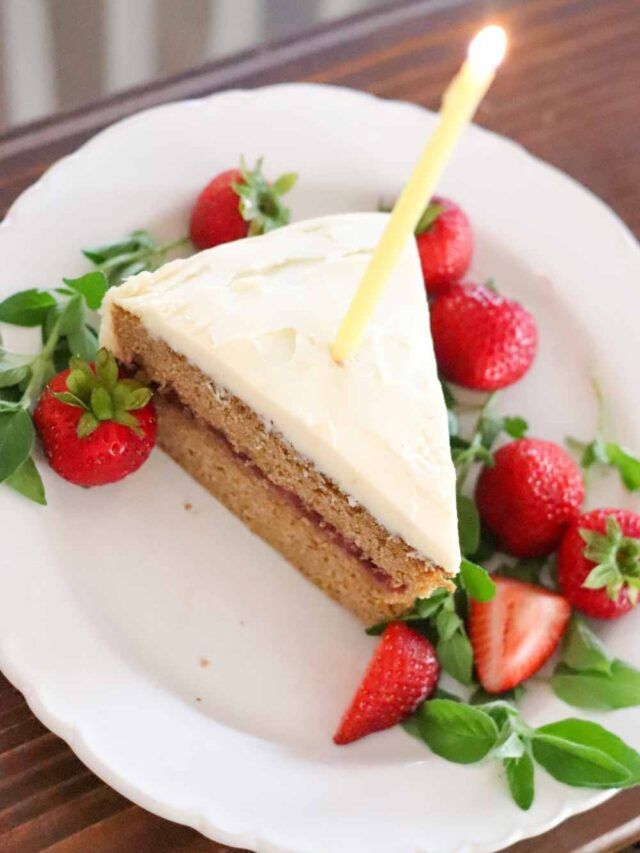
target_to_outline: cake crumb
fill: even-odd
[[[196,697],[196,701],[199,702],[203,701],[202,700],[201,697]]]
[[[210,665],[210,661],[207,657],[202,657],[199,661],[199,664],[201,668],[206,668]]]
[[[185,502],[184,505],[184,509],[188,511],[192,510],[193,508],[193,507],[192,503],[188,502]]]

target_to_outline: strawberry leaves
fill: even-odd
[[[589,589],[598,589],[605,588],[611,600],[616,601],[625,588],[632,604],[636,604],[640,593],[640,539],[623,536],[619,523],[613,516],[608,516],[606,522],[606,533],[602,534],[592,530],[580,529],[579,533],[585,543],[584,556],[596,564],[584,581],[583,586]]]
[[[239,211],[243,219],[249,223],[248,237],[263,234],[287,224],[290,218],[290,211],[282,203],[281,196],[291,191],[297,180],[297,174],[287,173],[282,175],[271,184],[267,181],[262,171],[263,158],[258,159],[252,170],[248,168],[243,158],[241,158],[240,170],[243,180],[232,184],[233,189],[239,198]]]
[[[428,204],[419,220],[415,230],[416,237],[417,236],[426,232],[432,227],[440,215],[444,210],[444,206],[434,202]]]
[[[101,422],[112,421],[131,428],[137,435],[142,435],[138,419],[130,413],[143,408],[150,402],[152,391],[142,383],[132,379],[119,379],[117,365],[113,356],[104,348],[97,352],[94,371],[87,362],[73,357],[70,362],[70,372],[66,381],[67,391],[54,393],[55,398],[64,404],[83,409],[83,413],[78,422],[77,433],[79,438],[86,438],[96,430]]]

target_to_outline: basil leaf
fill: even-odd
[[[464,558],[463,557],[460,568],[460,577],[462,585],[470,597],[480,602],[487,602],[493,599],[496,593],[496,586],[486,570],[480,566]]]
[[[461,550],[465,556],[474,554],[478,547],[480,539],[480,522],[478,512],[474,502],[468,497],[458,492],[457,497],[458,528]]]
[[[562,663],[557,666],[550,681],[551,687],[558,697],[569,704],[580,708],[598,710],[612,710],[640,705],[640,671],[616,659],[611,665],[610,673],[591,671],[576,672]]]
[[[635,491],[640,490],[640,459],[636,458],[628,451],[616,443],[608,442],[605,445],[605,451],[608,463],[617,469],[626,488],[630,491]]]
[[[438,640],[436,647],[437,656],[443,670],[465,686],[473,683],[473,651],[463,625],[448,640]]]
[[[469,700],[470,704],[475,705],[481,705],[498,700],[510,702],[517,702],[526,692],[526,688],[522,683],[513,688],[498,694],[491,694],[485,691],[482,687],[478,687],[471,696]]]
[[[511,438],[520,438],[524,437],[528,429],[528,424],[526,420],[519,416],[508,416],[503,419],[503,429]]]
[[[13,294],[0,303],[0,321],[24,327],[32,327],[40,325],[44,322],[47,312],[56,305],[56,300],[50,292],[30,289]]]
[[[30,367],[33,360],[33,356],[27,355],[23,355],[0,351],[0,388],[7,388],[19,384],[28,376]]]
[[[402,728],[410,735],[420,740],[422,740],[417,716],[415,714],[402,721],[401,724]]]
[[[414,607],[410,612],[391,620],[381,622],[367,628],[366,633],[371,636],[377,636],[381,634],[389,623],[389,621],[402,621],[407,622],[424,621],[428,619],[437,612],[442,605],[445,599],[449,597],[450,593],[443,589],[437,589],[427,598],[415,600]]]
[[[510,791],[515,802],[522,810],[528,810],[532,805],[535,794],[535,774],[533,761],[529,752],[525,751],[520,758],[506,758],[503,763],[506,773]]]
[[[510,726],[506,726],[500,733],[498,742],[492,751],[491,757],[497,759],[518,759],[525,753],[525,745],[518,733],[512,731]]]
[[[131,236],[123,240],[108,244],[81,249],[85,257],[97,265],[103,264],[107,261],[120,255],[134,252],[140,248],[142,243],[139,235],[146,235],[146,232],[134,232]]]
[[[36,503],[43,505],[47,504],[44,487],[40,475],[34,462],[30,455],[15,472],[6,479],[5,483],[17,492]]]
[[[607,674],[611,673],[612,660],[603,644],[581,619],[574,615],[571,619],[563,640],[562,657],[562,662],[574,671],[595,671]]]
[[[68,287],[72,288],[82,295],[88,307],[93,310],[98,310],[108,287],[106,277],[102,271],[96,270],[74,279],[63,279],[65,283]]]
[[[33,424],[30,416],[24,409],[20,408],[12,411],[0,411],[0,483],[5,481],[9,477],[16,472],[29,456],[33,446],[35,435]]]
[[[570,718],[565,720],[540,727],[534,731],[532,743],[534,758],[557,780],[572,786],[596,788],[629,787],[640,783],[640,755],[625,744],[622,740],[599,725],[589,721]]]
[[[445,699],[435,699],[423,703],[418,712],[419,730],[422,738],[432,751],[441,757],[456,763],[467,764],[478,762],[487,756],[498,740],[498,729],[491,717],[481,710],[462,703]]]
[[[82,359],[85,361],[91,361],[95,358],[98,347],[98,342],[96,334],[90,327],[83,325],[81,328],[67,335],[69,357],[74,356]]]

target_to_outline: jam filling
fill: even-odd
[[[328,522],[317,512],[305,504],[295,492],[274,483],[247,455],[237,451],[223,431],[202,421],[235,460],[241,463],[254,476],[262,481],[295,509],[302,516],[319,529],[350,557],[357,559],[364,570],[381,586],[393,592],[406,592],[406,585],[393,579],[389,574],[372,560],[354,543],[341,534],[333,525]],[[191,409],[182,403],[175,391],[162,390],[162,396],[167,402],[183,410],[191,417],[195,417]]]

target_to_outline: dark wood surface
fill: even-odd
[[[0,136],[0,216],[15,197],[51,164],[106,125],[132,112],[169,100],[200,95],[223,88],[261,85],[280,81],[307,80],[348,86],[437,108],[441,92],[458,65],[470,36],[487,20],[499,20],[510,32],[511,53],[477,118],[481,124],[509,136],[581,181],[608,202],[640,236],[640,2],[636,0],[500,0],[460,3],[441,0],[403,3],[319,28],[306,35],[200,68],[175,78],[140,88],[72,113],[41,121]],[[63,742],[50,733],[33,717],[21,695],[0,675],[0,850],[4,853],[27,853],[44,850],[60,853],[165,853],[219,853],[229,849],[205,840],[194,831],[152,816],[114,792],[86,769]],[[627,791],[592,812],[572,819],[549,833],[514,846],[513,853],[567,853],[581,849],[590,853],[619,850],[640,839],[640,791]]]

